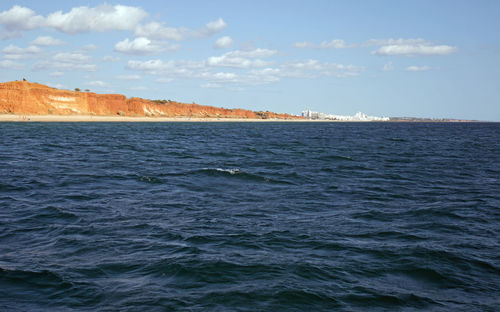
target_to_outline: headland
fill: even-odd
[[[42,84],[25,81],[13,81],[0,84],[0,121],[112,121],[247,121],[279,121],[306,120],[302,117],[288,114],[282,114],[266,111],[254,111],[236,108],[230,109],[204,105],[183,103],[167,100],[151,100],[134,97],[130,98],[120,94],[96,94],[98,93],[57,89]]]

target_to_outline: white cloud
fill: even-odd
[[[185,27],[165,27],[162,23],[156,22],[151,22],[144,25],[138,25],[135,29],[135,36],[140,37],[145,37],[150,39],[163,40],[170,40],[181,41],[186,39],[190,37],[197,37],[202,38],[210,36],[224,29],[227,25],[220,17],[218,20],[211,22],[207,23],[204,28],[197,30],[191,30]]]
[[[69,12],[65,13],[61,11],[57,11],[50,14],[46,17],[40,15],[36,15],[34,11],[28,8],[15,5],[9,10],[0,13],[0,24],[4,26],[3,38],[20,36],[25,31],[43,27],[50,27],[65,33],[72,34],[94,31],[99,32],[117,30],[132,30],[148,15],[142,8],[120,5],[110,5],[106,4],[91,8],[84,6],[72,8]]]
[[[49,83],[51,82],[45,84],[49,85],[48,86],[53,88],[60,89],[66,89],[68,88],[64,85],[57,83],[53,84],[55,83]]]
[[[64,72],[58,71],[54,72],[53,72],[49,74],[50,76],[55,77],[59,77],[64,75]]]
[[[62,72],[69,71],[81,70],[86,71],[96,71],[98,67],[94,64],[92,64],[92,58],[89,56],[82,53],[76,52],[62,52],[54,55],[51,59],[42,61],[34,65],[33,70],[43,70],[47,69],[51,70],[62,71]]]
[[[202,88],[220,88],[224,86],[218,83],[206,83],[201,85]]]
[[[163,62],[162,60],[153,60],[143,61],[129,60],[126,66],[127,69],[142,71],[149,74],[158,75],[169,75],[169,77],[176,77],[189,78],[196,77],[200,76],[203,72],[208,72],[204,61],[199,62],[195,61],[175,61],[171,60],[167,62]]]
[[[345,65],[341,64],[324,62],[322,63],[317,60],[311,59],[309,60],[286,63],[280,66],[280,75],[284,77],[305,78],[315,78],[321,76],[332,76],[340,78],[357,76],[364,71],[363,67],[351,65]]]
[[[382,69],[382,71],[393,71],[394,69],[393,63],[391,62],[389,62],[385,64],[384,65]]]
[[[330,41],[324,41],[319,44],[306,41],[293,43],[293,46],[297,48],[324,49],[334,49],[351,48],[360,47],[358,48],[379,46],[379,49],[371,52],[374,55],[402,55],[406,56],[445,55],[456,52],[458,48],[453,46],[445,45],[436,45],[432,42],[419,38],[414,38],[406,39],[402,38],[396,39],[390,38],[388,39],[372,39],[360,44],[346,44],[342,39],[334,39]]]
[[[138,25],[135,30],[135,36],[140,37],[146,37],[151,39],[164,40],[172,40],[179,41],[184,40],[189,32],[188,28],[184,28],[164,27],[161,23],[155,22],[151,22],[144,25]]]
[[[299,48],[321,49],[339,49],[353,47],[355,46],[351,45],[346,45],[344,41],[345,40],[338,39],[334,39],[330,41],[324,41],[319,44],[315,44],[311,42],[306,41],[294,43],[294,47]]]
[[[20,63],[10,60],[1,60],[0,63],[0,68],[16,70],[21,70],[24,68],[24,64]]]
[[[175,80],[172,78],[159,78],[155,81],[161,83],[169,83]]]
[[[216,41],[214,44],[214,48],[219,49],[229,48],[232,46],[233,42],[233,41],[229,36],[225,36],[216,40]]]
[[[91,58],[90,56],[79,53],[61,52],[53,56],[53,59],[56,61],[74,63],[81,63],[88,62]]]
[[[234,73],[220,72],[216,72],[218,73],[214,73],[211,78],[215,80],[224,81],[230,81],[235,79],[239,76],[238,75]]]
[[[408,56],[418,56],[441,55],[445,55],[453,53],[459,50],[455,47],[446,45],[433,45],[435,46],[427,45],[423,45],[389,45],[380,47],[377,51],[372,51],[372,54],[376,55],[387,56],[397,55]]]
[[[69,12],[65,13],[58,11],[48,15],[46,19],[46,25],[54,28],[62,32],[72,34],[94,31],[101,32],[115,30],[133,30],[139,23],[143,19],[148,15],[145,11],[138,7],[134,7],[121,5],[110,5],[106,3],[93,8],[85,7],[86,6],[72,8]]]
[[[181,47],[176,44],[169,44],[165,42],[161,43],[152,41],[147,38],[143,37],[139,37],[131,41],[127,38],[124,40],[117,43],[114,48],[115,51],[120,53],[132,55],[139,55],[156,54],[166,50],[173,51],[177,50]]]
[[[94,64],[83,64],[63,62],[47,60],[48,61],[43,61],[38,63],[34,65],[33,69],[36,70],[43,70],[47,69],[51,70],[68,71],[82,70],[83,71],[96,71],[98,67]]]
[[[91,81],[85,84],[92,86],[99,87],[107,87],[108,85],[108,84],[102,81],[98,80],[94,81]]]
[[[148,90],[148,88],[144,86],[132,86],[134,87],[130,87],[129,90],[137,91],[141,91]]]
[[[35,46],[30,46],[26,48],[17,47],[17,46],[10,44],[10,45],[6,47],[2,50],[5,59],[26,59],[33,58],[38,56],[43,52],[39,47]]]
[[[406,71],[417,72],[424,71],[428,71],[432,69],[431,67],[427,66],[409,66],[405,68]]]
[[[245,51],[237,50],[228,52],[220,56],[215,56],[207,58],[207,65],[215,67],[227,67],[240,68],[261,67],[268,66],[270,63],[257,58],[263,58],[273,56],[278,52],[276,50],[262,49],[255,49],[253,50]]]
[[[82,47],[83,52],[84,51],[90,51],[97,50],[99,47],[97,45],[93,44],[88,44]]]
[[[28,8],[15,5],[9,10],[0,13],[0,24],[4,26],[4,30],[1,36],[4,38],[8,38],[21,36],[24,31],[31,30],[45,25],[45,20],[42,16],[36,15],[34,11]]]
[[[160,53],[163,49],[161,46],[154,43],[150,40],[144,37],[140,37],[130,41],[128,38],[124,40],[119,42],[115,45],[114,50],[121,53],[135,55],[142,55]]]
[[[141,78],[141,76],[139,75],[121,75],[116,77],[118,78],[116,79],[125,80],[140,80]]]
[[[320,48],[329,48],[338,49],[345,48],[347,47],[344,41],[345,40],[338,39],[334,39],[330,42],[324,41],[320,44]]]
[[[233,57],[226,55],[215,57],[209,57],[206,63],[210,66],[217,67],[228,67],[239,68],[260,67],[267,65],[263,61],[258,59],[256,60],[252,60],[247,58],[239,57]]]
[[[54,38],[50,36],[40,36],[31,42],[31,44],[39,46],[56,46],[63,45],[67,44],[64,41]]]
[[[294,47],[299,48],[314,48],[315,46],[315,44],[310,42],[305,41],[303,42],[297,42],[293,44]]]
[[[415,38],[405,39],[401,38],[397,39],[390,38],[388,39],[371,39],[360,45],[363,47],[376,46],[397,45],[430,45],[433,43],[432,42],[425,40],[421,38]]]
[[[102,61],[109,62],[117,62],[121,60],[120,57],[113,56],[107,55],[102,58]]]
[[[327,76],[336,77],[350,77],[357,76],[364,71],[363,67],[324,62],[316,60],[309,60],[285,63],[274,67],[267,67],[259,69],[254,69],[246,70],[251,67],[237,68],[238,72],[213,72],[214,67],[210,66],[209,62],[199,61],[175,61],[171,60],[167,62],[160,60],[151,60],[145,61],[129,60],[125,68],[142,72],[146,74],[162,76],[156,81],[167,83],[177,79],[199,79],[207,82],[201,86],[207,88],[226,86],[260,85],[278,82],[283,78],[295,78],[310,79]],[[251,53],[251,55],[262,55],[258,53]],[[233,51],[237,55],[241,52],[239,51]]]
[[[246,50],[237,50],[226,53],[228,55],[232,57],[242,57],[251,58],[268,57],[272,56],[276,54],[277,54],[277,50],[273,50],[257,48],[258,49]]]
[[[370,53],[374,55],[389,56],[395,55],[408,56],[417,56],[440,55],[447,55],[455,52],[459,49],[453,46],[445,45],[437,45],[434,43],[421,38],[417,38],[403,39],[404,38],[395,39],[389,38],[391,39],[371,39],[361,45],[363,47],[376,46],[380,46],[378,50],[373,51]]]
[[[207,37],[212,35],[221,31],[225,28],[227,27],[227,25],[222,18],[210,22],[205,25],[205,27],[200,30],[196,31],[195,30],[195,35],[202,37]]]

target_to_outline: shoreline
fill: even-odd
[[[213,118],[209,117],[205,118],[199,117],[147,117],[115,116],[80,115],[26,115],[4,114],[0,114],[0,122],[297,122],[302,123],[306,122],[317,123],[390,123],[398,122],[409,123],[417,123],[421,122],[430,123],[457,123],[480,122],[488,122],[486,121],[460,120],[400,120],[378,121],[359,121],[355,120],[349,121],[342,120],[300,119],[273,119],[237,118]]]
[[[302,119],[262,119],[240,118],[210,118],[188,117],[141,117],[119,116],[106,116],[84,115],[24,115],[0,114],[0,122],[309,122],[312,120]]]

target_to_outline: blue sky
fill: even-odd
[[[66,89],[81,88],[100,93],[118,93],[152,99],[168,99],[231,108],[242,108],[299,114],[304,108],[328,113],[352,115],[359,110],[370,115],[389,116],[441,117],[500,121],[500,1],[331,1],[189,1],[1,1],[0,6],[0,81],[21,80],[24,76],[28,80]]]

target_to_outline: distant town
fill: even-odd
[[[358,111],[354,116],[346,115],[339,115],[322,113],[309,110],[306,110],[301,113],[301,116],[307,119],[312,120],[321,120],[344,121],[388,121],[411,122],[469,122],[473,120],[452,119],[446,118],[428,118],[406,117],[388,117],[370,116]]]
[[[344,115],[339,115],[327,114],[319,112],[309,111],[311,110],[306,110],[301,113],[302,117],[313,120],[327,120],[350,121],[388,121],[391,119],[388,117],[369,116],[361,112],[357,112],[354,116]]]

